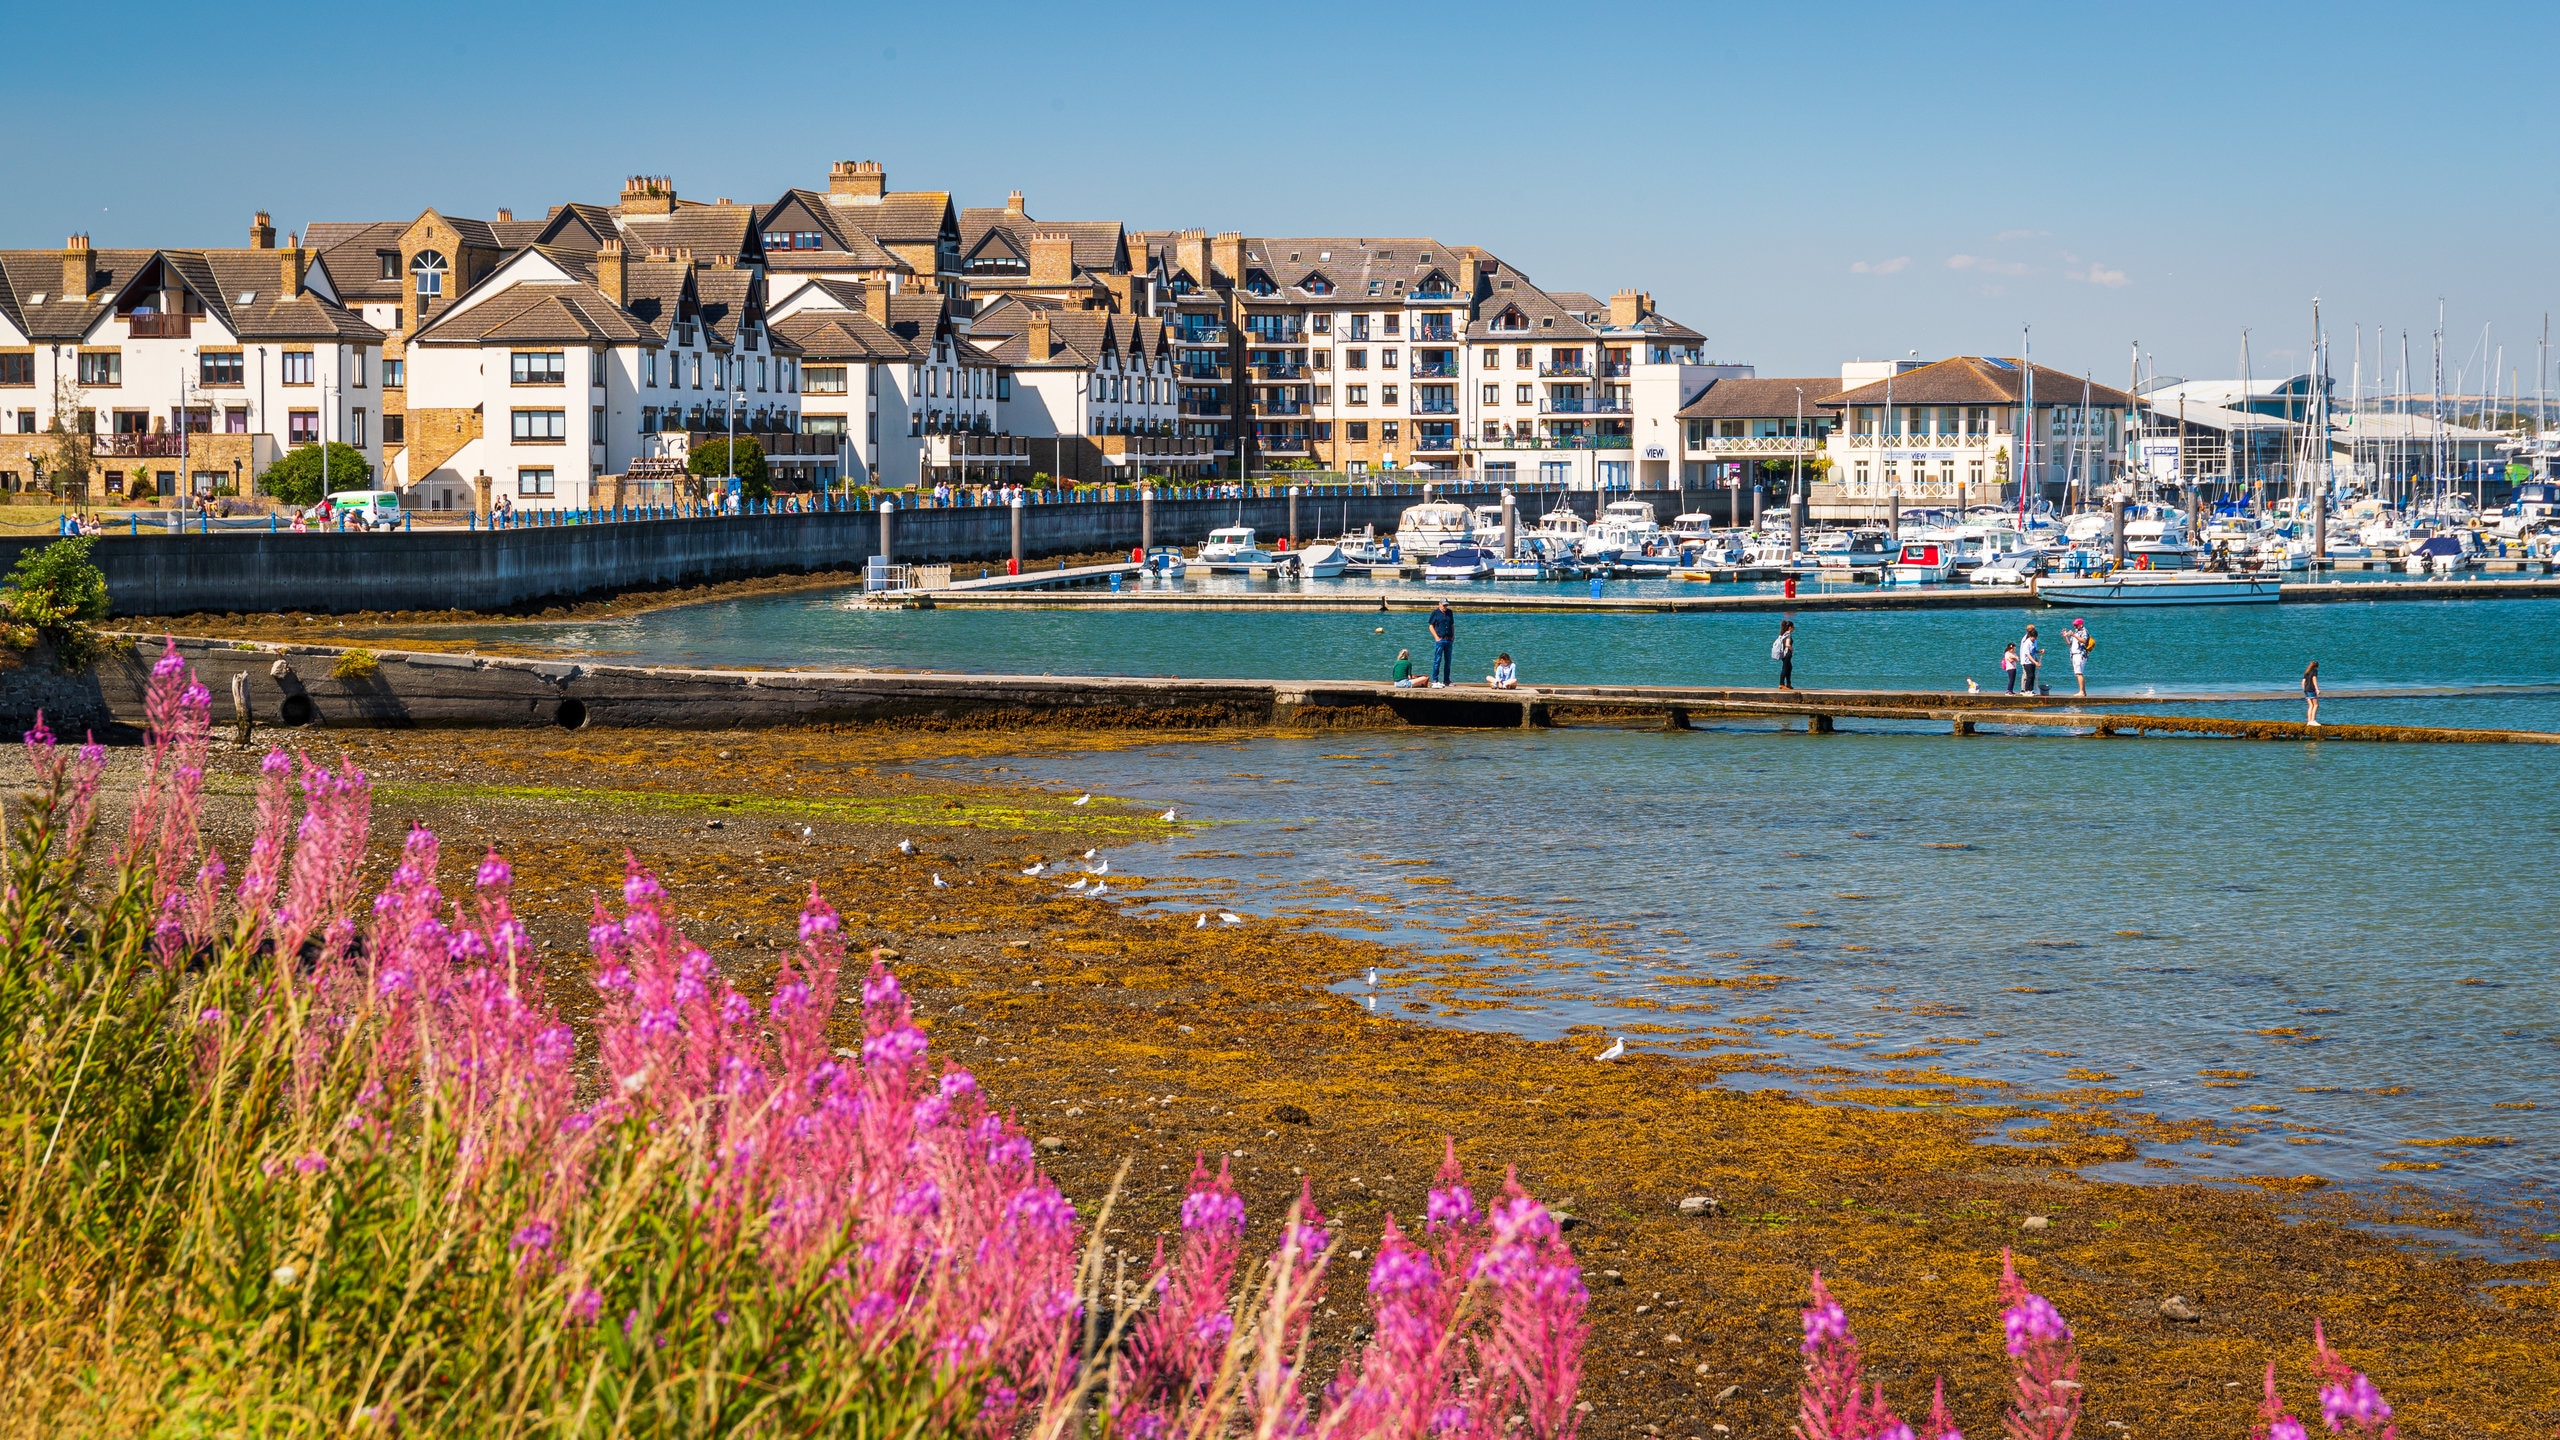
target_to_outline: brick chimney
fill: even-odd
[[[831,167],[829,179],[829,195],[831,202],[878,201],[885,193],[885,170],[879,161],[836,161]]]
[[[511,223],[514,219],[514,214],[510,208],[498,208],[495,213],[495,220],[499,223]]]
[[[297,234],[289,234],[285,245],[280,252],[280,298],[297,298],[304,293],[304,282],[307,271],[307,259]]]
[[[1046,310],[1033,310],[1030,316],[1026,337],[1029,364],[1044,364],[1052,354],[1051,320]]]
[[[1057,230],[1035,230],[1030,239],[1030,281],[1035,284],[1062,285],[1072,281],[1074,270],[1072,237],[1068,232]]]
[[[866,314],[874,321],[885,326],[889,319],[890,290],[886,284],[875,281],[863,286],[863,307]]]
[[[1241,283],[1243,277],[1245,246],[1244,238],[1240,232],[1223,232],[1210,241],[1209,254],[1212,269],[1225,275],[1232,283]],[[1205,285],[1209,278],[1203,275],[1202,280]]]
[[[1004,210],[1009,216],[1022,217],[1026,214],[1024,196],[1022,190],[1016,189],[1010,192]]]
[[[619,211],[625,215],[670,215],[675,208],[676,194],[670,176],[632,176],[627,178],[620,197]]]
[[[1470,303],[1476,299],[1483,274],[1480,258],[1472,252],[1461,254],[1457,282],[1459,291],[1463,299]]]
[[[624,305],[628,297],[627,284],[626,255],[620,239],[608,238],[602,242],[595,266],[597,288],[617,306]]]
[[[58,298],[68,300],[84,298],[91,290],[92,264],[93,256],[89,237],[85,234],[75,234],[68,237],[62,256],[62,286]]]
[[[1209,247],[1205,230],[1188,230],[1180,233],[1175,240],[1174,253],[1175,268],[1190,275],[1198,286],[1205,289],[1211,283]]]
[[[1610,299],[1609,322],[1613,328],[1630,328],[1638,324],[1643,316],[1651,312],[1652,306],[1649,294],[1632,290],[1621,290],[1614,293]]]
[[[251,247],[258,249],[274,249],[276,240],[276,231],[269,213],[263,210],[255,212],[250,230]]]

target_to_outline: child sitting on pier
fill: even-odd
[[[1506,652],[1498,654],[1495,672],[1488,678],[1487,683],[1494,688],[1510,689],[1518,687],[1516,668],[1510,656]]]

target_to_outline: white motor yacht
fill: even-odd
[[[1475,581],[1491,577],[1494,572],[1496,556],[1489,550],[1471,546],[1458,546],[1441,551],[1423,566],[1423,579],[1427,582]]]
[[[1465,506],[1442,502],[1428,502],[1408,507],[1400,517],[1396,538],[1399,553],[1405,560],[1427,560],[1444,550],[1470,544],[1473,538],[1473,518]]]
[[[2049,605],[2075,607],[2148,606],[2273,603],[2280,599],[2281,580],[2272,576],[2226,574],[2193,571],[2151,572],[2119,570],[2083,578],[2046,578],[2036,585],[2036,598]]]
[[[1257,544],[1256,531],[1249,526],[1215,528],[1199,549],[1195,560],[1213,573],[1233,573],[1273,565],[1275,556]]]
[[[1319,541],[1295,553],[1295,573],[1302,578],[1330,579],[1341,577],[1348,563],[1343,547],[1331,542]]]
[[[1346,533],[1333,542],[1349,564],[1369,565],[1386,563],[1390,557],[1391,543],[1377,536],[1374,526],[1363,526],[1359,531]]]
[[[1956,541],[1953,535],[1943,531],[1931,531],[1901,544],[1896,559],[1886,568],[1887,579],[1894,584],[1939,583],[1948,580],[1955,574]]]

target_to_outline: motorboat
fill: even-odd
[[[1141,563],[1143,575],[1162,580],[1180,579],[1187,573],[1188,563],[1178,550],[1159,549],[1147,554]]]
[[[2273,603],[2280,599],[2281,579],[2267,575],[2182,571],[2134,571],[2121,569],[2083,578],[2046,578],[2035,587],[2036,598],[2049,605],[2075,607],[2204,605]]]
[[[1793,558],[1788,537],[1782,533],[1777,535],[1755,535],[1745,541],[1738,563],[1746,567],[1770,567],[1787,565]]]
[[[2194,548],[2181,542],[2153,540],[2134,541],[2129,531],[2125,548],[2125,564],[2133,569],[2147,571],[2169,571],[2194,569],[2197,563],[2197,554]]]
[[[1852,570],[1869,569],[1880,570],[1892,561],[1898,551],[1891,537],[1883,530],[1869,529],[1842,534],[1838,546],[1817,548],[1816,555],[1820,568]]]
[[[2019,549],[1992,556],[1973,568],[1967,578],[1970,584],[1994,586],[2024,586],[2043,571],[2043,553],[2035,550]]]
[[[1497,557],[1489,550],[1471,546],[1457,546],[1439,552],[1424,563],[1422,578],[1427,582],[1457,582],[1487,579],[1493,575]]]
[[[1342,547],[1330,542],[1318,541],[1295,554],[1295,573],[1301,578],[1329,579],[1341,577],[1349,563]]]
[[[1562,543],[1567,550],[1576,548],[1589,532],[1589,524],[1580,515],[1569,508],[1560,505],[1542,515],[1528,533]]]
[[[1274,565],[1276,556],[1258,545],[1255,529],[1239,526],[1214,529],[1198,551],[1196,561],[1213,573],[1234,573]]]
[[[1894,584],[1939,583],[1950,579],[1955,574],[1955,540],[1950,537],[1909,540],[1902,544],[1895,559],[1886,568],[1887,581]]]
[[[1474,538],[1474,518],[1465,506],[1446,502],[1427,502],[1409,507],[1401,514],[1396,535],[1396,546],[1402,558],[1427,560],[1447,549],[1471,545]]]
[[[2447,575],[2463,569],[2479,568],[2483,557],[2471,532],[2444,532],[2419,541],[2407,558],[2408,573]]]
[[[1395,557],[1395,548],[1392,540],[1382,540],[1377,535],[1374,526],[1363,526],[1359,531],[1346,533],[1332,542],[1350,564],[1369,565],[1389,563]]]
[[[1702,512],[1688,512],[1675,517],[1669,532],[1684,545],[1704,544],[1714,533],[1714,523],[1712,517]]]
[[[1571,548],[1548,537],[1532,534],[1520,538],[1517,553],[1510,557],[1497,560],[1493,567],[1492,579],[1505,581],[1549,581],[1579,578],[1583,572],[1573,561]]]

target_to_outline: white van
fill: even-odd
[[[403,519],[400,497],[396,492],[387,490],[334,492],[327,497],[333,513],[344,518],[348,529],[375,529],[398,528]]]

